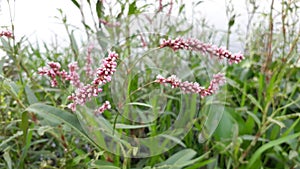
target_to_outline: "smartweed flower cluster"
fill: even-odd
[[[3,37],[4,36],[8,38],[13,38],[14,37],[12,33],[13,32],[7,31],[1,31],[0,33],[0,37]]]
[[[92,60],[91,56],[92,44],[88,49],[88,53],[86,57],[86,61],[84,69],[88,78],[92,77],[92,76],[94,71],[96,75],[92,82],[84,85],[80,80],[80,76],[77,72],[79,69],[77,62],[73,62],[68,65],[69,71],[61,70],[60,64],[56,62],[48,62],[48,67],[39,68],[39,75],[45,75],[51,78],[51,86],[54,87],[58,86],[57,77],[64,81],[69,81],[77,90],[67,97],[71,102],[68,106],[73,112],[76,111],[76,105],[83,105],[93,97],[96,97],[102,90],[101,86],[111,81],[112,80],[112,76],[116,70],[117,64],[118,54],[114,52],[109,52],[108,57],[103,59],[100,67],[95,71],[91,70],[91,66]],[[186,40],[180,38],[173,40],[163,40],[159,47],[162,48],[169,47],[175,51],[185,49],[209,54],[210,56],[214,56],[220,59],[227,59],[229,63],[240,63],[245,57],[240,53],[233,54],[229,51],[223,48],[219,48],[213,45],[200,42],[199,40],[191,38]],[[176,75],[172,75],[166,78],[160,75],[157,75],[155,82],[165,85],[170,84],[172,88],[179,88],[185,93],[198,93],[202,98],[216,93],[220,86],[225,85],[225,76],[223,73],[219,73],[214,75],[207,89],[196,82],[181,81]],[[97,109],[95,110],[95,114],[101,114],[106,110],[112,108],[109,102],[105,100],[105,103]]]
[[[186,40],[182,38],[177,38],[174,40],[170,39],[166,40],[164,39],[160,45],[160,48],[170,47],[173,51],[184,50],[190,50],[198,52],[202,52],[204,54],[208,53],[211,57],[215,56],[219,59],[224,59],[224,58],[228,60],[229,64],[236,63],[236,64],[242,61],[244,57],[241,53],[237,53],[233,54],[229,51],[224,48],[220,48],[214,45],[204,43],[198,40],[199,39],[190,38]],[[225,75],[221,73],[219,73],[215,75],[214,74],[209,86],[206,90],[205,87],[201,86],[196,82],[189,82],[187,81],[183,82],[174,75],[166,78],[160,75],[156,76],[156,82],[165,85],[170,84],[172,88],[180,88],[183,92],[188,93],[195,93],[199,94],[202,98],[206,96],[209,96],[215,93],[219,88],[221,86],[225,84]]]
[[[76,105],[84,105],[88,101],[90,101],[92,97],[96,97],[102,90],[101,86],[111,81],[111,77],[116,70],[118,54],[114,52],[109,52],[108,57],[102,60],[102,65],[96,70],[96,76],[92,82],[88,84],[84,85],[80,80],[79,75],[77,72],[79,68],[76,61],[68,65],[69,70],[68,74],[65,70],[60,70],[61,68],[60,64],[56,62],[48,62],[48,67],[39,68],[38,73],[41,75],[45,75],[51,77],[51,86],[54,87],[58,86],[57,78],[61,78],[61,80],[65,81],[69,81],[77,89],[67,98],[72,102],[68,106],[73,112],[76,111]],[[110,108],[110,104],[107,100],[100,108],[96,110],[99,113],[103,113],[106,109]],[[88,56],[88,62],[92,63],[90,56]],[[88,51],[88,55],[90,55],[90,51]]]
[[[237,53],[233,54],[229,51],[222,47],[220,48],[214,45],[208,44],[202,42],[197,39],[191,38],[186,40],[182,38],[177,38],[174,40],[170,40],[172,39],[167,40],[163,40],[163,41],[160,46],[161,48],[168,47],[169,47],[175,51],[182,49],[196,51],[209,54],[210,56],[214,56],[219,58],[220,59],[226,58],[228,60],[229,64],[236,63],[236,64],[240,62],[244,59],[244,57],[241,53]]]
[[[213,79],[210,83],[209,87],[206,90],[205,87],[200,86],[199,83],[195,82],[189,82],[187,81],[183,82],[178,78],[174,75],[169,76],[171,77],[165,78],[160,75],[157,76],[156,81],[157,82],[164,85],[169,84],[173,87],[171,88],[180,88],[183,92],[188,93],[195,93],[199,94],[202,98],[206,96],[209,96],[215,93],[219,88],[221,86],[225,83],[225,75],[220,73],[213,76]]]

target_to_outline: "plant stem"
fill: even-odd
[[[262,72],[266,74],[268,73],[268,68],[270,65],[272,61],[272,48],[273,32],[273,14],[274,4],[274,0],[272,0],[271,3],[270,7],[269,22],[269,33],[267,45],[266,58],[266,59],[262,67]],[[269,81],[269,80],[268,76],[266,80]]]

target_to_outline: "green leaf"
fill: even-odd
[[[79,165],[81,161],[87,158],[89,158],[87,157],[91,154],[88,153],[83,154],[79,155],[72,159],[72,165],[74,166],[78,166],[78,163]]]
[[[46,105],[42,103],[37,103],[29,106],[26,110],[27,111],[35,113],[44,118],[45,120],[50,119],[55,119],[59,122],[63,123],[72,128],[79,134],[88,141],[96,147],[100,148],[98,147],[92,139],[90,139],[82,128],[79,121],[75,115],[63,110],[58,109],[52,106]]]
[[[26,85],[25,87],[25,91],[28,103],[31,104],[37,103],[38,101],[38,100],[35,95],[33,91]]]
[[[248,140],[252,141],[252,140],[257,139],[257,142],[258,141],[266,142],[270,140],[259,137],[258,140],[256,137],[257,136],[249,135],[241,135],[243,136],[239,136],[244,140]]]
[[[232,27],[234,25],[235,21],[235,16],[237,15],[233,15],[230,19],[228,23],[229,27]]]
[[[3,75],[3,68],[5,61],[6,60],[2,59],[0,61],[0,75]]]
[[[11,48],[8,42],[8,41],[3,38],[0,38],[2,43],[2,48],[3,46],[4,51],[9,52],[11,51]]]
[[[23,133],[23,142],[25,143],[26,141],[29,124],[28,119],[28,114],[27,112],[23,112],[22,115],[22,119],[20,127],[22,129]]]
[[[72,31],[71,34],[70,39],[71,37],[71,42],[72,48],[75,52],[76,54],[80,53],[78,51],[78,46],[74,35],[74,31]]]
[[[9,149],[5,151],[3,155],[3,157],[7,164],[7,168],[10,169],[12,169],[12,162],[11,158],[9,154]]]
[[[147,108],[154,108],[150,105],[145,103],[137,102],[131,102],[126,104],[127,105],[140,106]]]
[[[136,14],[140,13],[139,12],[136,5],[136,1],[133,1],[129,6],[128,15]]]
[[[269,122],[273,123],[278,125],[281,129],[286,127],[284,123],[275,119],[274,119],[270,117],[267,118]]]
[[[4,145],[5,145],[12,140],[17,139],[15,138],[19,138],[18,137],[23,135],[23,132],[21,131],[17,131],[16,133],[5,140],[2,141],[0,145],[0,150],[3,151],[4,147],[3,149]]]
[[[160,134],[161,137],[164,137],[170,140],[171,140],[185,148],[186,148],[186,145],[179,139],[178,138],[171,135],[164,134]]]
[[[96,4],[96,9],[97,15],[99,19],[102,18],[104,13],[103,12],[103,7],[102,0],[98,0]]]
[[[115,128],[118,129],[134,129],[143,128],[151,126],[151,124],[141,125],[129,125],[125,124],[117,123]]]
[[[288,127],[288,128],[282,135],[282,136],[286,136],[294,130],[298,124],[300,120],[300,118],[298,118],[292,125]]]
[[[117,145],[123,147],[125,146],[128,149],[132,149],[131,144],[125,141],[127,140],[122,140],[120,134],[118,133],[114,133],[114,131],[113,127],[110,122],[105,119],[105,118],[100,116],[96,118],[92,110],[84,106],[80,107],[79,106],[79,111],[77,111],[77,116],[80,120],[79,123],[81,124],[82,128],[93,140],[97,145],[103,149],[108,149],[108,144],[113,145]],[[105,137],[110,138],[110,142],[105,141]],[[105,131],[106,132],[101,132],[101,131]]]
[[[191,166],[190,166],[184,169],[198,169],[202,167],[203,166],[207,166],[207,165],[216,161],[216,159],[209,159],[204,161],[198,162],[196,163]]]
[[[53,127],[49,126],[43,126],[39,127],[37,131],[40,136],[43,136],[45,132],[49,131],[53,129]]]
[[[286,142],[287,142],[300,136],[300,131],[299,133],[295,133],[295,134],[279,138],[279,139],[272,141],[268,142],[270,143],[265,144],[258,149],[257,150],[251,157],[251,159],[250,159],[248,164],[247,165],[247,169],[253,168],[251,167],[255,164],[256,160],[260,158],[263,152],[267,150],[268,149],[283,143]]]
[[[185,149],[175,154],[165,161],[165,162],[158,164],[158,167],[156,168],[163,169],[161,168],[168,169],[180,169],[187,166],[195,164],[198,161],[208,157],[208,156],[210,152],[207,152],[201,156],[192,160],[191,160],[194,156],[196,153],[194,150],[190,149]]]
[[[228,78],[226,80],[228,83],[229,84],[233,87],[237,89],[244,94],[246,94],[246,95],[249,100],[250,98],[250,101],[262,111],[263,111],[263,110],[262,106],[261,106],[259,101],[253,96],[254,95],[248,94],[244,93],[246,92],[242,90],[237,82],[235,82],[235,81]]]
[[[247,114],[253,118],[253,119],[257,124],[259,127],[261,125],[261,121],[260,120],[254,113],[250,111],[246,111]]]
[[[79,9],[80,9],[80,7],[79,3],[75,0],[71,0],[75,6]]]
[[[10,80],[5,78],[3,82],[3,88],[7,90],[14,98],[18,98],[19,90],[20,92],[19,88],[16,83]]]
[[[260,104],[253,96],[254,95],[248,94],[247,95],[247,96],[255,106],[257,106],[262,112],[263,110],[263,109]]]
[[[179,10],[179,14],[182,12],[185,7],[185,4],[184,4],[180,6]]]
[[[106,169],[118,169],[120,168],[115,166],[111,163],[106,161],[100,160],[95,160],[97,161],[93,161],[91,164],[91,167],[99,169],[105,168]]]
[[[192,149],[186,149],[182,150],[178,152],[169,158],[165,161],[161,163],[157,164],[157,166],[167,166],[169,165],[174,166],[182,164],[187,162],[193,158],[196,154],[196,153],[197,152]]]
[[[266,96],[267,94],[266,98],[266,102],[268,102],[274,97],[274,93],[275,89],[277,86],[276,87],[276,82],[282,82],[282,79],[278,79],[278,76],[272,76],[272,77],[270,81],[267,86],[267,89]]]
[[[226,110],[227,111],[224,111],[223,115],[219,122],[219,123],[216,124],[217,127],[214,133],[212,134],[217,138],[215,139],[221,140],[228,139],[232,138],[233,134],[233,130],[232,129],[234,126],[236,122],[233,119],[231,113]],[[212,114],[216,114],[218,113],[214,113]],[[214,119],[216,119],[215,117]],[[205,133],[205,130],[204,131]]]
[[[25,130],[27,130],[25,134],[24,132],[24,139],[25,139],[23,144],[22,153],[19,159],[19,168],[24,168],[25,159],[27,156],[28,150],[30,146],[32,138],[33,130],[28,130],[28,128]],[[32,129],[34,127],[34,123],[33,122],[30,128]],[[23,115],[26,114],[27,117],[27,112],[24,112]],[[28,121],[27,122],[28,124]]]

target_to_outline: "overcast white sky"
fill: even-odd
[[[15,36],[20,38],[25,35],[33,42],[37,40],[42,41],[50,42],[53,38],[53,34],[58,34],[61,41],[68,38],[67,37],[64,27],[58,23],[59,21],[53,17],[59,15],[58,8],[61,8],[67,16],[68,22],[74,25],[81,25],[81,17],[79,12],[77,8],[72,4],[71,0],[15,0],[15,11],[14,16],[15,32]],[[203,16],[207,17],[209,19],[210,23],[215,25],[217,29],[221,29],[225,30],[227,26],[228,21],[225,14],[225,4],[226,0],[205,0],[199,7]],[[7,0],[0,0],[0,26],[6,26],[10,25],[9,10]],[[245,0],[233,0],[237,13],[241,14],[241,16],[237,18],[237,23],[245,23],[247,18],[246,13]],[[186,4],[187,9],[191,7],[191,0],[183,0]],[[262,0],[264,2],[261,6],[265,6],[269,2]],[[151,0],[153,3],[158,5],[158,1]],[[170,0],[163,0],[163,2],[167,2]],[[86,0],[77,0],[80,2]],[[189,10],[188,11],[187,15],[190,15]],[[93,0],[90,2],[94,2],[97,0]],[[89,12],[85,15],[89,16]],[[108,2],[111,0],[105,0]],[[4,30],[1,27],[0,30]],[[82,30],[82,36],[84,33]]]
[[[17,38],[25,35],[30,38],[31,41],[38,39],[42,41],[49,41],[54,34],[61,34],[64,38],[66,33],[62,25],[58,23],[61,22],[53,17],[55,16],[59,16],[58,8],[61,8],[68,16],[69,22],[76,25],[80,25],[81,18],[79,13],[70,0],[16,0],[15,7],[14,19],[15,29],[15,35]],[[9,8],[6,0],[0,0],[1,7],[0,20],[0,25],[3,26],[10,25]]]

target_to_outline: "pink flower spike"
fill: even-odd
[[[58,84],[56,78],[57,76],[64,80],[68,80],[73,85],[78,88],[72,94],[68,96],[68,100],[72,102],[68,106],[73,112],[76,111],[76,105],[83,105],[87,102],[91,100],[92,97],[96,97],[102,90],[99,85],[103,85],[111,81],[112,76],[116,70],[118,54],[114,52],[109,52],[108,57],[103,59],[100,68],[97,69],[97,76],[90,84],[84,85],[80,82],[80,77],[77,71],[79,68],[77,62],[71,63],[68,66],[69,70],[68,74],[65,70],[60,71],[61,67],[60,63],[54,62],[47,62],[49,68],[45,67],[37,69],[40,75],[45,75],[51,77],[51,86],[57,86]],[[98,111],[102,112],[110,107],[109,101],[108,103],[107,101],[103,108]],[[89,52],[90,52],[92,48],[89,48]]]
[[[73,102],[73,103],[68,106],[72,111],[75,110],[77,105],[82,105],[91,100],[92,97],[96,97],[101,91],[102,93],[102,88],[99,88],[99,85],[103,85],[110,81],[112,76],[116,70],[117,63],[116,61],[118,58],[118,54],[114,52],[109,52],[108,57],[102,60],[102,65],[97,70],[97,76],[93,81],[91,84],[88,84],[84,86],[82,86],[76,89],[75,93],[73,93],[69,96],[68,97],[69,100]]]
[[[198,93],[202,97],[208,96],[214,94],[219,88],[221,86],[225,84],[225,78],[224,74],[216,74],[215,76],[214,74],[212,81],[210,82],[210,86],[206,89],[198,84],[197,82],[189,82],[187,81],[183,82],[174,75],[171,76],[167,78],[165,78],[160,75],[157,76],[155,82],[166,85],[167,84],[171,84],[172,88],[179,88],[185,93]]]
[[[214,94],[218,90],[220,86],[224,85],[226,81],[225,76],[225,75],[221,73],[217,73],[219,74],[214,75],[212,81],[210,83],[209,87],[206,89],[201,91],[200,94],[203,97],[208,96]]]
[[[0,33],[0,37],[4,36],[8,38],[14,38],[13,34],[9,31],[3,31]]]
[[[52,87],[56,87],[58,84],[57,79],[56,81],[56,77],[61,75],[61,72],[59,71],[61,67],[59,63],[55,62],[48,62],[48,64],[50,68],[51,69],[45,68],[47,67],[40,68],[38,69],[38,73],[41,75],[46,75],[50,77],[51,79],[51,85]]]
[[[101,114],[106,110],[111,109],[111,106],[109,101],[105,101],[105,103],[100,107],[96,110],[95,111],[95,115],[97,115]]]
[[[87,84],[89,85],[84,86],[80,88],[76,89],[75,93],[71,93],[73,94],[70,96],[68,96],[68,99],[73,101],[73,102],[76,106],[77,104],[82,105],[84,104],[91,99],[91,97],[99,96],[98,95],[101,91],[102,93],[102,89],[97,87],[98,86]]]
[[[177,38],[174,40],[170,40],[172,39],[167,40],[163,40],[163,41],[160,46],[160,48],[169,47],[175,51],[179,50],[180,49],[184,49],[189,50],[191,49],[187,43],[181,38]]]
[[[70,103],[68,106],[68,108],[72,110],[74,113],[76,110],[76,104],[74,103]]]
[[[53,71],[58,72],[59,71],[61,67],[60,63],[56,62],[49,62],[47,63]]]
[[[174,40],[163,40],[163,41],[160,46],[160,48],[168,47],[176,51],[181,49],[190,50],[196,51],[209,54],[210,56],[214,56],[220,58],[218,59],[222,59],[224,58],[228,60],[229,64],[236,63],[236,64],[242,61],[244,58],[243,54],[239,53],[233,54],[229,51],[226,49],[221,47],[219,48],[215,46],[210,44],[206,44],[202,42],[197,39],[190,38],[190,39],[185,40],[181,38],[177,38]]]
[[[66,77],[66,79],[70,81],[71,84],[78,88],[82,86],[82,82],[81,84],[80,79],[78,72],[77,74],[77,70],[79,69],[77,62],[72,62],[74,63],[71,63],[68,65],[69,69],[69,73]],[[64,76],[66,75],[65,73]]]
[[[101,67],[97,69],[97,77],[98,78],[94,79],[93,84],[98,85],[102,85],[106,84],[106,83],[111,81],[111,77],[114,73],[116,70],[117,63],[116,61],[118,58],[118,54],[114,52],[110,52],[107,58],[104,59],[103,58]]]

